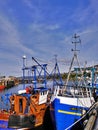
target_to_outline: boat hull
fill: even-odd
[[[0,91],[5,89],[5,86],[4,85],[0,85]]]
[[[5,110],[0,110],[0,130],[5,130],[3,129],[8,130],[12,130],[14,129],[9,129],[8,126],[8,120],[11,113]]]
[[[69,127],[82,117],[84,110],[85,112],[90,108],[86,107],[85,107],[81,105],[75,105],[75,103],[70,103],[70,102],[72,98],[69,98],[69,103],[67,102],[63,102],[59,99],[61,98],[55,98],[51,104],[51,113],[52,119],[55,125],[56,130],[65,130],[65,129],[67,130],[67,128],[69,128],[68,130],[70,129],[73,127]],[[64,98],[63,100],[67,98],[65,97],[61,97]]]
[[[0,130],[14,130],[12,128],[8,128],[8,121],[6,120],[0,120]]]
[[[8,121],[0,120],[0,130],[2,129],[6,129],[8,125]]]

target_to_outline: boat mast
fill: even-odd
[[[53,77],[53,86],[55,86],[57,84],[63,85],[63,81],[61,75],[59,68],[58,62],[57,59],[57,55],[53,55],[55,56],[55,65],[53,70],[51,74]],[[56,81],[56,76],[58,76],[59,80],[59,82]]]
[[[71,65],[70,65],[68,74],[65,86],[64,90],[65,89],[66,91],[66,87],[67,87],[70,75],[73,64],[74,60],[76,59],[77,62],[80,69],[80,65],[78,60],[77,51],[80,51],[78,50],[77,49],[77,44],[80,43],[81,43],[80,36],[78,36],[75,34],[74,33],[72,44],[74,44],[74,49],[71,50],[75,53],[74,54],[72,58]]]

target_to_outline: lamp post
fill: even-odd
[[[23,72],[23,89],[25,89],[25,72],[26,60],[26,56],[25,55],[21,58],[23,58],[23,70],[22,68]]]

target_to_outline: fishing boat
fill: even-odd
[[[0,91],[5,89],[5,86],[4,85],[0,85]]]
[[[18,92],[19,94],[12,95],[10,98],[11,104],[11,109],[13,113],[9,116],[8,123],[8,127],[11,128],[34,128],[43,124],[43,122],[45,111],[47,107],[47,101],[48,89],[46,88],[40,87],[42,88],[34,88],[30,93],[26,93],[26,91],[22,90]]]
[[[23,65],[23,82],[25,83],[25,77],[28,78],[25,75],[25,71],[28,70],[30,70],[32,73],[32,77],[34,78],[29,77],[32,82],[33,80],[33,82],[30,86],[26,86],[26,85],[27,84],[23,84],[23,89],[20,90],[16,93],[11,94],[9,98],[8,99],[10,102],[10,109],[6,110],[7,111],[1,110],[0,113],[0,129],[6,128],[7,129],[30,129],[35,128],[39,126],[43,125],[45,113],[46,110],[49,105],[48,96],[48,90],[46,82],[46,73],[45,75],[46,69],[45,71],[47,64],[42,64],[39,66],[40,65],[36,65],[29,67]],[[39,76],[37,75],[37,71],[40,76],[42,72],[44,73],[43,78],[44,80],[42,85],[41,83],[38,87],[37,80],[37,79]],[[37,70],[38,67],[42,69],[38,70],[40,69]]]
[[[74,41],[72,43],[76,44],[75,45],[75,49],[73,49],[74,53],[71,63],[70,67],[69,68],[68,76],[66,82],[63,86],[60,86],[58,83],[55,87],[54,93],[53,94],[51,98],[50,110],[53,123],[56,130],[69,130],[73,129],[76,125],[78,122],[78,129],[82,128],[83,130],[83,119],[82,121],[83,115],[87,115],[86,114],[94,103],[95,101],[93,96],[91,92],[91,90],[85,83],[83,79],[83,71],[81,69],[78,59],[77,54],[77,50],[76,46],[80,41],[80,39],[77,40],[78,37],[75,33],[74,37]],[[78,66],[79,69],[82,74],[80,80],[74,81],[75,84],[71,83],[70,85],[69,83],[69,79],[70,77],[73,64],[73,63],[75,59],[76,59]]]

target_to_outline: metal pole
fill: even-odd
[[[26,60],[26,56],[24,54],[23,59],[23,70],[22,68],[23,72],[23,89],[25,89],[25,72]]]

